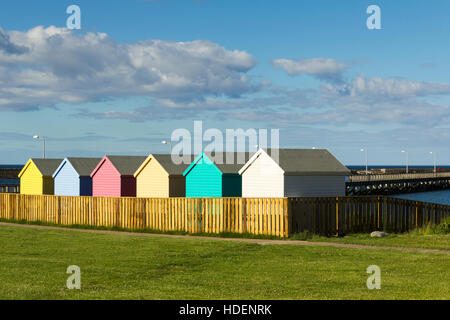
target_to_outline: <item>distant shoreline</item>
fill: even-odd
[[[4,164],[6,165],[0,164],[0,169],[22,169],[24,165],[18,165]]]
[[[368,168],[369,170],[374,169],[398,169],[405,168],[405,165],[369,165]],[[24,164],[0,164],[0,169],[22,169],[24,165]],[[411,169],[431,169],[434,167],[431,165],[409,165],[410,170]],[[351,170],[365,170],[365,165],[346,165],[347,168]],[[446,168],[446,169],[450,168],[450,165],[437,165],[437,168]]]
[[[405,165],[374,165],[370,166],[369,164],[368,169],[368,170],[375,169],[400,169],[405,168]],[[433,169],[433,165],[408,165],[409,169]],[[365,165],[346,165],[347,168],[351,170],[365,170]],[[450,165],[437,165],[436,168],[443,168],[447,169],[450,168]]]

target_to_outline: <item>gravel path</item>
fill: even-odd
[[[329,242],[318,242],[294,240],[272,240],[258,239],[236,238],[225,238],[200,236],[180,235],[158,234],[116,231],[70,228],[47,226],[6,223],[0,222],[0,226],[7,226],[37,229],[70,231],[101,234],[125,235],[130,236],[153,237],[159,237],[181,239],[197,239],[215,241],[226,241],[237,242],[254,243],[262,245],[291,245],[314,246],[320,246],[344,248],[365,249],[406,251],[426,253],[437,253],[450,254],[450,250],[418,248],[382,246],[377,246],[353,244],[349,244]]]

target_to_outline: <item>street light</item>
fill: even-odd
[[[433,157],[433,161],[434,167],[433,172],[436,173],[436,154],[433,152],[429,152],[429,155],[430,153]]]
[[[46,156],[46,142],[45,137],[37,135],[34,135],[33,138],[34,139],[43,141],[43,157],[45,160]]]
[[[408,174],[408,152],[406,150],[402,150],[401,152],[406,154],[406,174]]]
[[[366,147],[365,149],[364,148],[360,149],[361,152],[365,152],[365,161],[366,171],[366,175],[368,175],[368,151]]]
[[[170,147],[170,154],[172,154],[172,143],[169,141],[164,140],[160,142],[163,144],[168,144]]]

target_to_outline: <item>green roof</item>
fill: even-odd
[[[89,176],[96,167],[101,160],[101,158],[83,158],[69,157],[67,159],[73,167],[77,173],[81,176]]]
[[[34,163],[43,176],[52,176],[55,171],[59,166],[63,160],[64,159],[50,159],[32,158],[33,163]]]
[[[222,173],[234,174],[238,174],[239,170],[243,167],[253,154],[246,152],[217,152],[213,153],[208,152],[204,153],[212,160],[214,159],[214,163],[217,167]],[[226,163],[230,161],[226,159],[232,159],[231,163]]]
[[[152,155],[165,170],[166,170],[169,175],[182,175],[183,173],[188,167],[192,162],[192,155],[188,164],[183,163],[179,164],[175,164],[172,159],[172,156],[169,154],[152,154]]]
[[[146,159],[148,157],[144,156],[107,156],[107,157],[118,171],[122,175],[133,175],[136,171]]]
[[[346,175],[350,174],[350,170],[345,166],[326,149],[275,149],[279,151],[278,160],[278,164],[285,172],[285,174],[296,175]],[[274,149],[264,149],[272,158],[276,158],[273,152]]]

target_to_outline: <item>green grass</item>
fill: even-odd
[[[450,235],[435,234],[429,235],[424,235],[414,232],[403,234],[390,234],[384,238],[374,238],[370,237],[370,234],[351,234],[338,238],[332,238],[313,236],[307,239],[307,241],[324,242],[331,242],[349,244],[355,244],[377,246],[403,247],[416,248],[450,250]]]
[[[181,235],[199,236],[208,237],[213,237],[238,238],[257,239],[278,240],[283,239],[277,236],[267,235],[259,235],[248,233],[235,233],[231,232],[209,233],[192,233],[181,231],[164,231],[153,229],[144,228],[142,229],[130,229],[118,227],[110,227],[96,226],[76,224],[68,225],[63,225],[39,221],[16,220],[10,219],[0,218],[0,222],[19,224],[34,225],[42,226],[61,227],[71,229],[82,229],[114,231],[121,231],[137,233],[158,234]]]
[[[445,254],[307,246],[267,245],[213,240],[181,239],[85,233],[72,231],[33,229],[18,227],[0,226],[0,250],[1,254],[0,273],[0,299],[450,299],[450,282],[449,255]],[[366,286],[366,268],[373,264],[380,266],[382,274],[382,290],[368,290]],[[65,272],[69,265],[80,265],[82,276],[82,290],[68,290],[65,285],[68,276]]]
[[[389,234],[389,236],[384,238],[373,238],[367,233],[349,234],[342,237],[326,237],[312,234],[308,232],[293,234],[290,238],[284,240],[296,240],[320,242],[331,242],[349,244],[356,244],[378,246],[407,247],[415,248],[438,249],[450,250],[450,234],[442,231],[444,227],[432,225],[427,226],[404,234]],[[258,235],[247,233],[218,233],[214,234],[210,233],[195,233],[191,234],[183,231],[164,231],[149,229],[134,230],[116,227],[98,227],[86,225],[71,225],[63,226],[55,224],[38,221],[14,220],[0,218],[0,222],[6,222],[20,224],[49,226],[62,227],[72,229],[86,229],[97,230],[124,231],[138,233],[184,235],[211,237],[238,238],[257,239],[278,240],[283,239],[275,236],[265,235]],[[448,221],[445,221],[443,225],[446,228]]]
[[[450,217],[441,222],[439,225],[430,224],[407,233],[401,234],[390,234],[386,237],[382,238],[371,238],[369,233],[361,234],[349,234],[338,238],[316,236],[306,232],[295,234],[289,239],[294,239],[312,241],[318,241],[351,244],[356,244],[378,246],[406,247],[415,248],[437,249],[450,250]]]

